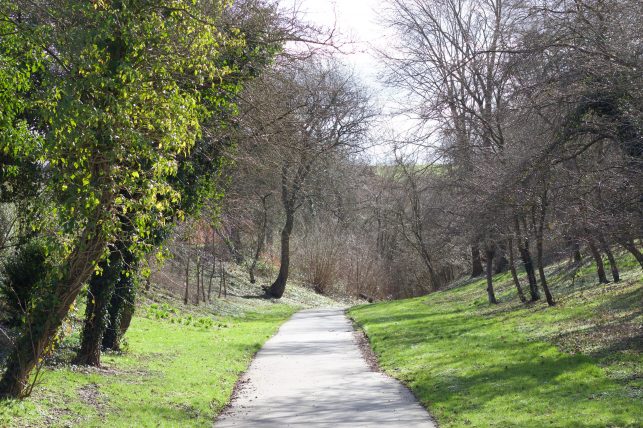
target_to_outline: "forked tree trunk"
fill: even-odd
[[[605,284],[609,282],[606,275],[602,258],[601,254],[594,241],[588,232],[587,237],[587,243],[591,253],[594,259],[596,264],[597,274],[599,281],[599,283]]]
[[[108,308],[122,269],[122,261],[119,251],[112,249],[109,259],[100,263],[101,271],[93,274],[90,280],[83,328],[81,336],[81,346],[73,363],[79,365],[100,366],[101,348],[102,340],[109,321]]]
[[[493,247],[489,246],[485,249],[486,263],[486,275],[487,287],[488,299],[490,304],[497,304],[498,302],[495,296],[493,285],[493,265],[494,251]]]
[[[269,295],[275,298],[280,298],[283,296],[288,277],[289,271],[290,254],[289,250],[290,236],[292,232],[294,223],[294,212],[290,210],[287,210],[286,215],[286,222],[281,234],[281,261],[279,273],[277,278],[267,291]]]
[[[103,336],[102,345],[103,349],[110,349],[116,351],[120,350],[121,341],[129,326],[135,310],[135,300],[136,294],[134,276],[138,269],[138,261],[131,252],[126,249],[122,250],[123,260],[123,266],[128,272],[122,271],[111,299],[108,311],[109,313],[109,322]]]
[[[516,287],[519,298],[522,303],[526,303],[526,299],[516,271],[514,255],[513,243],[513,239],[509,238],[507,246],[509,258],[509,266],[513,281]]]
[[[479,246],[476,244],[471,246],[471,252],[472,268],[471,277],[474,278],[481,276],[484,273]]]

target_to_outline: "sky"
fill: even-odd
[[[375,103],[383,112],[382,119],[374,135],[387,135],[390,129],[399,132],[405,132],[413,126],[413,122],[403,117],[394,117],[390,115],[391,111],[395,110],[401,100],[396,98],[399,92],[386,87],[377,76],[383,71],[376,56],[376,49],[386,49],[391,37],[386,35],[388,30],[381,22],[379,15],[384,3],[382,0],[280,0],[282,7],[291,8],[296,4],[300,12],[300,16],[304,21],[327,28],[335,28],[336,39],[340,41],[341,51],[340,57],[343,62],[353,69],[358,78],[372,92]],[[377,161],[385,161],[391,158],[391,146],[380,145],[368,151],[370,156],[375,157]]]
[[[297,4],[303,20],[328,28],[335,28],[336,39],[342,42],[351,41],[347,44],[342,43],[342,59],[349,65],[354,67],[357,73],[366,84],[377,85],[377,62],[374,56],[372,47],[382,47],[385,38],[381,37],[384,28],[377,23],[377,15],[375,11],[382,4],[382,0],[281,0],[281,4],[287,7]]]

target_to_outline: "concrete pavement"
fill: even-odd
[[[239,390],[228,409],[215,421],[215,427],[319,427],[330,427],[435,428],[427,412],[401,383],[383,374],[370,370],[355,342],[352,325],[340,309],[318,309],[299,312],[283,325],[277,334],[264,345],[242,378]]]

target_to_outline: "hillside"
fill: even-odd
[[[564,263],[548,268],[557,305],[549,309],[544,302],[525,306],[519,303],[509,273],[495,276],[500,304],[489,306],[483,279],[462,281],[445,290],[419,298],[354,307],[348,313],[365,331],[384,371],[406,383],[437,420],[441,427],[544,427],[638,427],[643,419],[643,380],[641,370],[643,366],[643,313],[640,308],[643,297],[643,273],[633,258],[621,254],[619,262],[623,269],[622,282],[605,285],[598,284],[592,265],[585,266],[571,279]]]

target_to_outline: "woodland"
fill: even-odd
[[[596,287],[620,284],[623,257],[632,258],[639,285],[643,266],[642,242],[643,162],[643,2],[632,0],[385,0],[378,11],[383,25],[396,36],[390,49],[377,52],[383,85],[406,95],[396,114],[414,118],[412,130],[383,129],[389,120],[370,89],[341,59],[350,42],[335,39],[333,31],[306,22],[293,10],[270,0],[0,0],[0,400],[26,398],[37,386],[38,375],[62,344],[69,318],[81,306],[81,328],[71,364],[100,367],[103,353],[119,351],[141,300],[163,272],[172,271],[174,282],[167,287],[184,306],[204,305],[227,296],[229,283],[241,275],[270,301],[280,301],[294,280],[320,295],[366,302],[406,299],[444,290],[463,278],[484,278],[485,304],[492,308],[501,301],[493,276],[506,273],[513,301],[524,308],[545,301],[545,312],[559,303],[548,266],[559,265],[570,282],[590,266]],[[388,147],[387,161],[370,154],[375,145]]]

